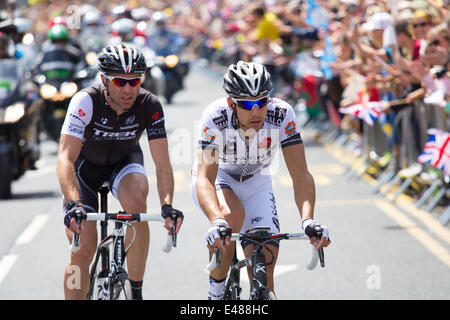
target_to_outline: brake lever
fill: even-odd
[[[324,256],[324,252],[323,247],[319,249],[318,250],[318,254],[321,267],[324,268],[325,266]],[[318,231],[317,234],[317,238],[319,243],[322,237],[322,231]]]
[[[174,248],[176,247],[177,241],[176,227],[177,225],[177,214],[172,214],[172,222],[173,220],[172,229],[172,243]]]
[[[72,252],[74,252],[78,250],[79,244],[79,240],[80,236],[79,233],[78,233],[74,231],[73,241],[73,245],[71,247]],[[78,210],[76,212],[76,217],[75,217],[78,228],[81,228],[82,212]]]
[[[218,248],[216,255],[216,268],[220,268],[221,262],[222,250],[221,252]],[[219,232],[222,243],[224,243],[227,232],[225,227],[220,227],[219,230]]]

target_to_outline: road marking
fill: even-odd
[[[274,274],[274,278],[278,277],[279,276],[290,272],[295,270],[299,268],[299,266],[295,264],[281,265],[277,264],[275,267]],[[247,268],[242,268],[240,271],[240,277],[241,281],[248,283],[249,283]]]
[[[316,202],[316,206],[323,207],[345,206],[350,205],[368,205],[373,204],[374,200],[375,199],[351,199],[347,200],[330,200],[320,201]]]
[[[421,229],[410,219],[394,206],[385,200],[378,200],[374,202],[380,209],[394,220],[400,221],[413,229],[405,229],[409,232],[430,251],[434,254],[448,266],[450,267],[450,256],[447,250],[437,243],[431,236]],[[432,233],[447,243],[450,243],[450,231],[444,227],[432,216],[427,212],[414,206],[410,199],[405,194],[400,194],[396,202],[396,205],[410,214],[420,221],[429,228]],[[340,150],[340,152],[328,145],[324,145],[324,149],[334,156],[339,161],[342,163],[352,163],[352,169],[356,168],[355,164],[356,162],[360,163],[363,158],[345,157]],[[368,182],[372,186],[376,185],[377,181],[371,177],[366,175],[363,175],[364,180]],[[392,200],[393,196],[392,195],[393,191],[389,191],[386,197],[388,200]],[[384,185],[379,191],[383,191],[388,186]],[[379,201],[384,201],[381,205]],[[395,220],[395,216],[398,220]],[[402,224],[401,226],[405,228]],[[384,210],[381,207],[386,209]]]
[[[32,178],[42,176],[47,174],[52,173],[56,174],[56,166],[46,166],[48,167],[39,168],[38,170],[34,170],[28,171],[25,173],[25,177],[30,178]]]
[[[329,177],[323,174],[316,174],[312,177],[314,177],[315,184],[318,185],[323,186],[327,185],[331,185],[332,182],[331,181]]]
[[[371,205],[376,200],[372,199],[349,199],[347,200],[332,200],[318,201],[315,203],[315,207],[331,207],[341,206],[362,205]],[[289,208],[297,208],[296,204],[294,203],[289,203],[285,205]]]
[[[322,186],[331,185],[332,181],[331,180],[327,175],[315,173],[313,176],[314,178],[315,184],[318,185]],[[292,178],[288,175],[282,175],[280,176],[276,176],[276,178],[279,184],[284,187],[292,187],[293,185]],[[276,183],[273,185],[277,185]]]
[[[19,236],[15,241],[15,245],[10,249],[10,253],[15,251],[15,246],[18,245],[27,244],[31,242],[36,235],[42,228],[49,219],[49,215],[45,214],[41,214],[34,217],[32,221],[26,228]],[[15,263],[19,255],[16,254],[11,253],[4,256],[0,261],[0,285],[6,277],[8,273]]]
[[[428,234],[420,228],[410,219],[392,204],[385,200],[377,200],[373,202],[379,209],[403,228],[412,236],[417,240],[424,246],[433,254],[440,260],[450,268],[450,253],[442,246]]]
[[[18,257],[18,255],[14,254],[7,254],[9,255],[5,255],[0,261],[0,283],[2,283],[2,282],[8,273],[15,263]]]
[[[396,203],[399,207],[412,215],[419,220],[425,225],[437,236],[444,241],[450,244],[450,230],[446,228],[437,220],[427,212],[423,210],[418,208],[414,205],[408,200],[403,199],[400,194],[399,199]]]
[[[20,245],[22,244],[26,244],[30,243],[35,236],[41,229],[49,219],[49,215],[43,214],[34,217],[32,221],[28,226],[20,235],[16,240],[16,244]]]
[[[323,164],[317,165],[318,164],[309,165],[309,171],[314,175],[317,173],[325,173],[329,174],[338,175],[342,174],[345,172],[345,168],[341,165],[336,163],[325,163],[327,164]]]

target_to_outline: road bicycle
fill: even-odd
[[[278,240],[309,240],[309,237],[304,233],[271,233],[269,227],[257,227],[245,233],[233,233],[231,236],[231,241],[248,241],[255,244],[251,258],[245,258],[239,261],[235,250],[233,260],[225,282],[224,296],[224,300],[240,300],[240,297],[242,289],[240,285],[240,269],[246,267],[252,267],[252,277],[249,300],[276,300],[275,294],[267,286],[266,271],[266,267],[273,262],[273,252],[266,246],[269,241]],[[323,248],[316,250],[313,246],[312,251],[313,251],[311,260],[307,266],[307,269],[311,270],[315,268],[320,260],[321,267],[325,267]],[[205,267],[209,271],[220,267],[220,250],[217,253],[213,254],[209,264]],[[267,263],[263,251],[264,246],[272,255],[272,260]],[[221,232],[221,236],[224,240],[225,232]],[[317,237],[320,242],[321,234]]]
[[[139,222],[158,221],[164,224],[165,220],[160,214],[134,213],[130,214],[122,211],[115,213],[108,213],[107,203],[108,193],[110,191],[108,183],[104,183],[99,189],[100,197],[100,213],[84,213],[78,212],[76,219],[79,227],[81,224],[81,220],[94,221],[100,221],[101,231],[100,230],[101,237],[94,261],[91,265],[90,274],[90,285],[86,300],[132,300],[131,284],[125,266],[126,256],[128,251],[135,239],[136,232],[132,222]],[[170,252],[172,247],[176,247],[176,235],[175,231],[176,223],[176,217],[173,217],[173,224],[172,235],[169,234],[166,242],[163,248],[163,252]],[[125,225],[133,230],[133,238],[125,249]],[[74,252],[78,249],[79,243],[79,234],[75,232],[70,250]],[[115,221],[114,230],[108,234],[108,221]],[[111,248],[113,253],[112,260],[110,256]]]

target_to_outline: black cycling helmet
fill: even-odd
[[[272,83],[270,77],[270,75],[266,69],[262,64],[251,62],[238,61],[237,64],[231,64],[224,78],[223,88],[228,95],[240,97],[256,97],[268,94],[272,91]]]
[[[120,45],[115,45],[104,48],[102,52],[98,58],[98,68],[101,72],[105,74],[116,73],[136,73],[141,74],[145,73],[147,66],[143,54],[137,49],[131,46],[124,44],[118,44]]]

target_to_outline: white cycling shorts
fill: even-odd
[[[223,199],[223,195],[218,194],[225,188],[231,189],[236,195],[243,205],[245,213],[245,218],[240,232],[246,232],[258,226],[263,226],[270,227],[270,232],[277,233],[280,231],[276,202],[272,187],[271,175],[257,175],[243,182],[237,181],[221,170],[219,168],[216,180],[216,188],[219,199]],[[195,185],[196,181],[196,174],[192,172],[190,189],[192,197],[198,208],[202,210],[198,202]]]

